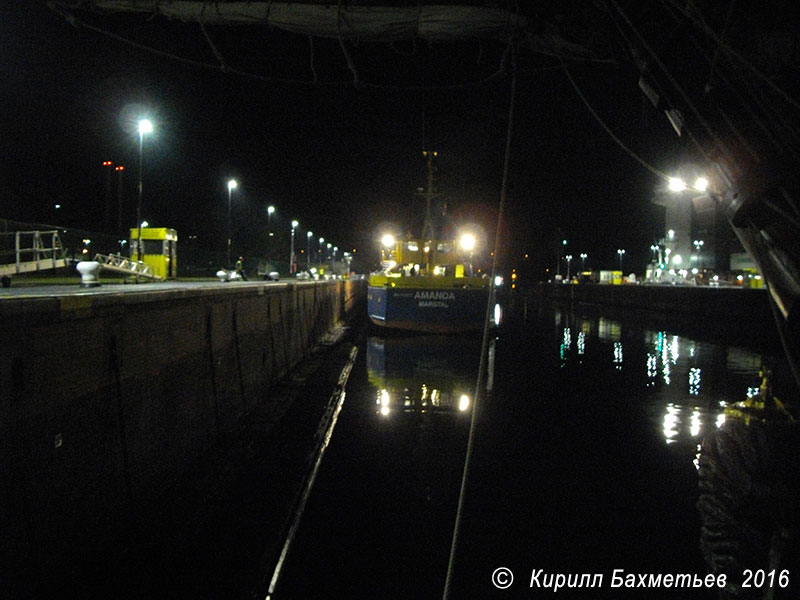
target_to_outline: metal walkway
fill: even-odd
[[[131,275],[156,280],[162,280],[163,278],[154,274],[151,266],[140,261],[135,261],[119,255],[113,254],[106,255],[96,254],[94,260],[99,263],[102,269],[114,272],[123,275]]]
[[[0,234],[0,276],[6,277],[10,275],[58,268],[67,266],[70,261],[65,255],[57,230],[49,231],[19,231]],[[13,237],[14,246],[12,250],[8,241]],[[5,262],[10,258],[10,262]]]

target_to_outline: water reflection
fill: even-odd
[[[613,403],[621,393],[634,410],[642,407],[648,418],[652,439],[667,445],[667,455],[679,471],[691,461],[696,469],[699,495],[696,503],[702,524],[699,545],[710,573],[727,576],[728,585],[720,593],[720,598],[795,598],[796,592],[786,596],[788,585],[747,586],[747,572],[787,579],[797,570],[798,555],[797,512],[800,484],[795,472],[800,455],[800,433],[797,422],[772,392],[770,364],[786,364],[780,356],[762,354],[740,346],[702,341],[633,320],[622,321],[556,309],[553,324],[560,369],[575,369],[580,377],[598,382],[598,395]],[[572,340],[581,335],[580,352],[573,348]]]
[[[702,436],[720,427],[725,422],[724,407],[755,393],[762,355],[743,348],[703,342],[662,330],[654,330],[639,326],[625,328],[621,321],[601,316],[585,316],[556,308],[554,314],[560,368],[572,367],[589,370],[585,376],[599,378],[603,371],[626,373],[630,377],[640,380],[645,389],[636,401],[642,402],[652,422],[667,444],[681,443],[693,448]]]
[[[376,390],[376,413],[384,418],[396,413],[449,413],[468,414],[472,404],[480,357],[481,340],[467,337],[447,336],[410,336],[406,337],[369,337],[367,344],[367,367],[369,380]]]

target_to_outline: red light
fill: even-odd
[[[112,166],[113,164],[113,162],[111,161],[103,161],[102,165],[105,166]]]
[[[124,170],[124,166],[120,165],[115,168],[116,171],[122,171]]]

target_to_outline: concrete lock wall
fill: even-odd
[[[171,290],[0,301],[0,531],[3,540],[0,565],[11,564],[3,558],[19,559],[20,552],[75,533],[70,529],[76,522],[88,529],[82,534],[91,537],[93,526],[102,531],[117,518],[121,509],[156,496],[159,490],[176,480],[188,464],[207,454],[221,434],[234,429],[251,408],[272,402],[267,390],[303,359],[321,336],[357,306],[366,289],[360,280],[214,287],[201,290]]]

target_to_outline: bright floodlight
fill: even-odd
[[[275,207],[273,206],[269,206],[267,210],[269,216],[275,212]]]
[[[695,182],[694,187],[696,191],[704,192],[708,189],[709,181],[704,177],[698,177]]]
[[[474,248],[476,243],[475,236],[470,233],[466,233],[461,236],[460,243],[461,248],[466,251],[472,251]]]
[[[232,179],[228,181],[228,189],[231,190],[236,189],[238,185],[237,181],[233,179]]]
[[[381,243],[387,248],[391,247],[395,245],[395,240],[392,234],[387,233],[383,235],[381,239]]]
[[[680,178],[674,177],[670,177],[668,185],[669,190],[675,192],[680,192],[685,190],[687,186],[684,181]]]
[[[141,119],[138,124],[138,130],[141,135],[153,132],[153,126],[151,121],[147,119]]]
[[[307,237],[308,237],[310,241],[310,238],[313,236],[313,232],[309,231],[307,233]]]
[[[293,229],[297,227],[298,227],[299,223],[297,220],[293,220],[291,223],[291,225]]]

